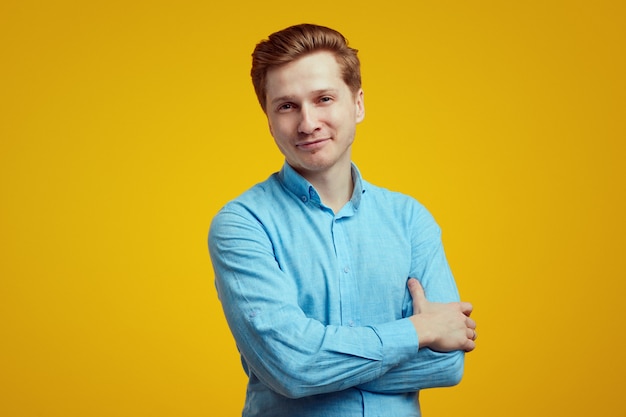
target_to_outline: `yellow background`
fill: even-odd
[[[478,350],[467,357],[466,375],[460,386],[422,393],[424,416],[626,416],[625,262],[626,12],[621,1],[422,1],[273,3],[269,2],[57,1],[3,0],[0,13],[0,416],[239,416],[246,382],[215,292],[205,239],[210,221],[221,205],[278,169],[283,161],[272,142],[249,80],[250,54],[254,45],[271,32],[295,23],[312,22],[339,28],[361,52],[367,114],[358,131],[353,158],[369,181],[416,196],[430,209],[444,230],[444,243],[463,298],[474,303],[480,334]]]

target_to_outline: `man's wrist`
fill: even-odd
[[[414,315],[410,317],[410,319],[413,325],[417,335],[419,348],[423,348],[428,347],[432,344],[433,340],[432,332],[429,331],[424,319],[421,315]]]

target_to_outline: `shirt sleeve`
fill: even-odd
[[[368,391],[385,394],[394,394],[419,391],[424,389],[431,388],[452,386],[459,383],[463,374],[464,353],[459,351],[442,353],[423,348],[419,350],[418,357],[414,360],[405,362],[391,370],[375,380],[359,385],[358,388]]]
[[[209,234],[209,249],[214,270],[216,287],[229,326],[248,368],[269,388],[282,395],[293,398],[338,391],[375,380],[400,364],[417,357],[417,337],[410,320],[404,319],[380,325],[357,327],[326,325],[305,315],[297,301],[297,289],[294,283],[279,267],[274,256],[271,242],[259,221],[244,211],[223,209],[213,220]]]
[[[457,287],[445,255],[441,237],[441,230],[429,212],[417,203],[417,210],[413,211],[414,215],[410,219],[412,234],[412,266],[410,276],[419,279],[424,289],[427,299],[432,302],[456,302],[460,299]],[[359,388],[370,391],[389,394],[415,391],[428,388],[451,386],[458,384],[463,376],[464,364],[464,352],[460,351],[441,353],[423,347],[415,357],[398,365],[377,379],[359,386]],[[412,301],[409,295],[405,303],[404,310],[406,318],[413,314]]]

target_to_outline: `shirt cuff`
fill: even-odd
[[[418,355],[419,345],[418,337],[414,327],[409,318],[404,318],[396,321],[373,326],[373,328],[380,339],[383,350],[383,366],[394,367]]]

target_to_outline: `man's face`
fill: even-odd
[[[364,119],[363,93],[361,89],[354,95],[341,77],[340,67],[332,53],[322,51],[307,55],[295,61],[268,71],[266,79],[266,92],[267,115],[271,133],[277,145],[289,164],[304,176],[334,172],[350,166],[350,149],[355,136],[356,124]]]

